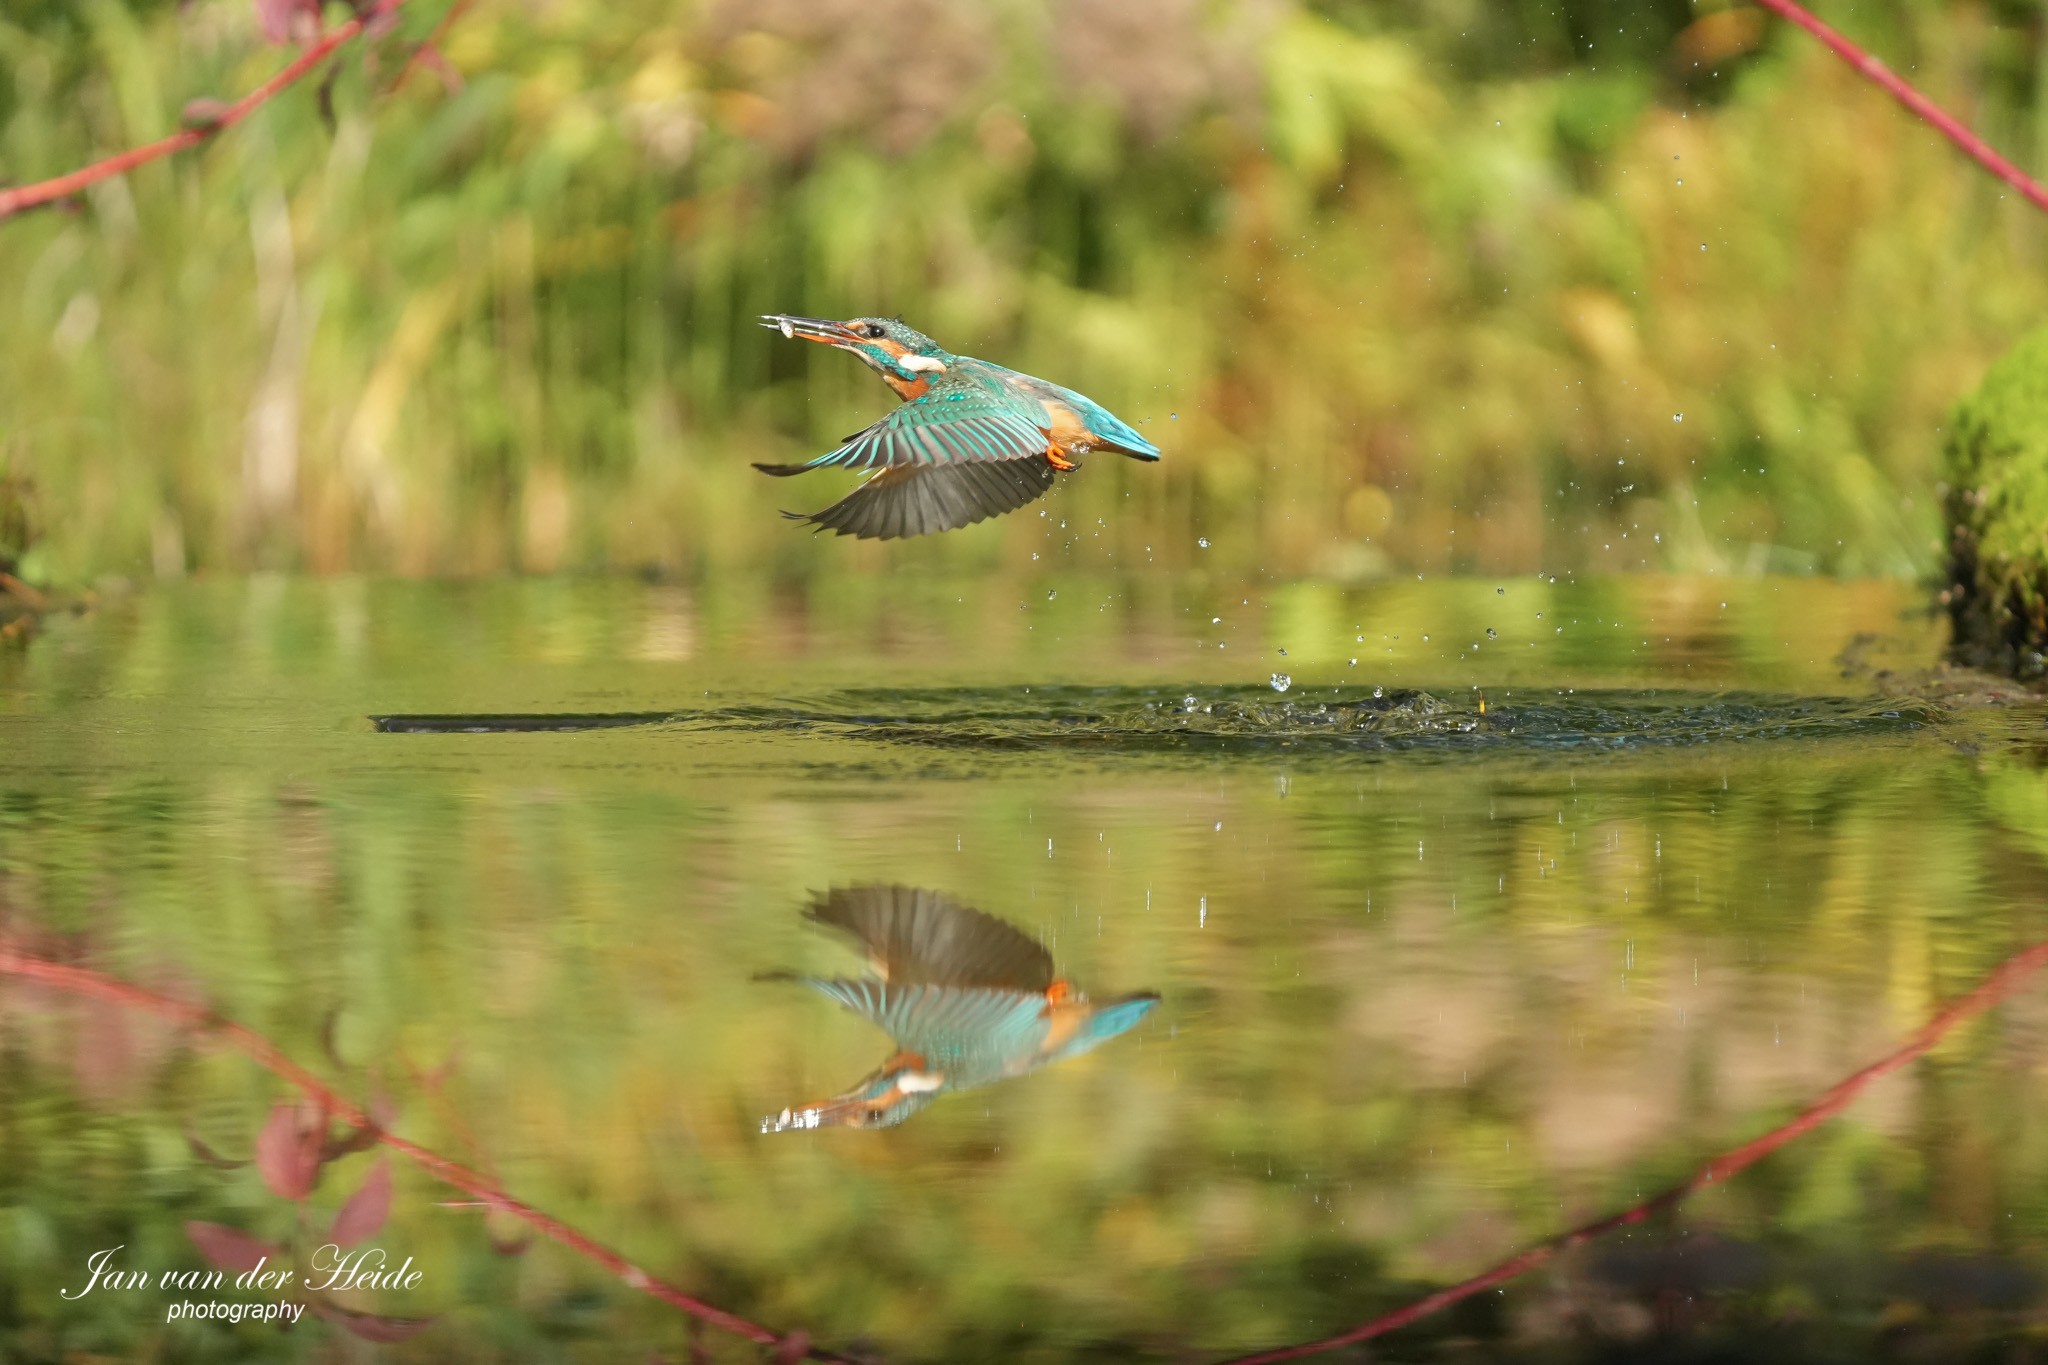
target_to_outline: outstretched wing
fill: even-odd
[[[1004,461],[885,468],[835,504],[812,514],[784,513],[789,518],[856,538],[888,540],[957,529],[1019,508],[1050,490],[1056,471],[1042,456]]]
[[[1048,1008],[1043,995],[1003,990],[966,989],[927,985],[898,986],[880,981],[806,978],[804,983],[886,1031],[901,1049],[916,1053],[933,1065],[949,1070],[962,1069],[953,1079],[956,1086],[976,1083],[1037,1050],[1050,1031]]]
[[[761,471],[782,477],[819,468],[885,469],[1010,462],[1043,457],[1049,445],[1048,429],[1024,413],[1030,410],[998,385],[984,385],[964,378],[958,383],[934,386],[930,392],[904,403],[824,456],[796,465],[755,464]]]
[[[1052,957],[1041,943],[1004,921],[965,906],[943,893],[898,885],[869,885],[832,889],[816,896],[807,914],[812,921],[835,928],[855,939],[869,956],[876,975],[895,986],[921,984],[1001,989],[1043,993],[1055,980]]]

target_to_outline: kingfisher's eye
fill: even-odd
[[[862,334],[871,339],[882,339],[885,335],[885,329],[878,324],[871,323],[864,326]]]

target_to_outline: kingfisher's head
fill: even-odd
[[[781,315],[763,315],[762,326],[779,331],[786,337],[823,343],[852,352],[887,379],[903,383],[918,383],[945,371],[954,358],[930,338],[896,319],[865,317],[836,321]]]

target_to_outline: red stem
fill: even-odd
[[[2018,191],[2038,207],[2048,211],[2048,189],[1999,154],[1961,122],[1938,106],[1893,71],[1793,0],[1755,0],[1759,4],[1813,34],[1861,74],[1883,88],[1910,111],[1934,127],[1975,160]]]
[[[1707,1161],[1682,1183],[1626,1209],[1537,1244],[1478,1275],[1332,1337],[1234,1358],[1223,1365],[1261,1365],[1304,1358],[1380,1337],[1537,1268],[1565,1250],[1619,1228],[1643,1222],[1653,1214],[1674,1206],[1700,1189],[1733,1176],[1844,1110],[1870,1083],[1896,1071],[1925,1054],[1959,1024],[2007,998],[2048,962],[2048,941],[2009,957],[1973,990],[1949,1004],[1895,1050],[1829,1089],[1790,1121]]]
[[[97,182],[120,175],[147,163],[197,146],[236,123],[303,78],[335,50],[361,33],[367,20],[360,14],[327,33],[269,80],[227,108],[203,126],[190,128],[157,141],[122,153],[66,175],[25,186],[0,190],[0,220],[68,197]],[[390,13],[406,0],[386,0],[379,13]]]
[[[765,1326],[713,1306],[642,1270],[617,1252],[512,1195],[481,1173],[377,1126],[366,1110],[337,1092],[256,1031],[205,1009],[104,975],[89,968],[56,963],[0,948],[0,972],[76,994],[101,999],[163,1018],[189,1032],[219,1040],[300,1091],[330,1117],[356,1129],[373,1132],[378,1143],[406,1157],[435,1178],[517,1218],[554,1241],[615,1275],[628,1285],[709,1324],[764,1345],[783,1345],[788,1339]],[[845,1365],[855,1365],[849,1358],[814,1346],[806,1351],[807,1358]]]

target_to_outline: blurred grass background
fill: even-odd
[[[39,532],[21,567],[44,583],[247,568],[447,574],[629,569],[685,577],[742,566],[795,582],[848,564],[990,569],[1051,549],[1066,561],[1358,577],[1400,569],[1928,572],[1939,558],[1935,460],[1947,409],[2044,306],[2044,227],[2027,207],[1809,40],[1721,0],[1399,5],[1379,0],[695,0],[485,0],[454,23],[444,48],[460,86],[421,69],[393,96],[379,94],[444,6],[415,0],[395,36],[342,62],[330,132],[308,82],[202,151],[96,187],[77,211],[44,211],[0,227],[0,483]],[[838,483],[771,484],[747,461],[797,457],[878,416],[891,400],[856,364],[753,327],[761,311],[900,314],[950,345],[1077,386],[1141,425],[1169,454],[1156,470],[1101,461],[1034,516],[908,548],[822,544],[779,523],[775,508],[822,506]],[[14,0],[0,18],[0,180],[39,180],[173,129],[187,100],[238,95],[282,65],[245,0]],[[2030,168],[2048,161],[2043,8],[2031,0],[1863,0],[1823,12]]]

